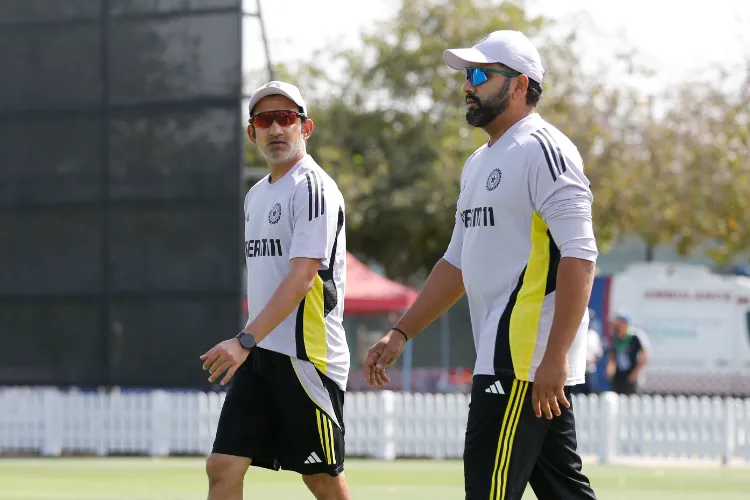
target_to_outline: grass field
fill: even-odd
[[[62,459],[0,459],[0,500],[205,500],[206,482],[201,458],[148,459],[144,458],[66,458]],[[589,475],[600,500],[694,500],[706,498],[728,500],[746,499],[750,497],[750,470],[746,468],[725,468],[713,467],[673,468],[609,466],[587,465],[584,469]],[[462,466],[460,461],[404,460],[390,463],[365,460],[348,460],[346,466],[348,479],[354,500],[379,500],[384,498],[402,500],[438,500],[463,499]],[[252,468],[246,479],[246,500],[313,498],[294,473],[266,471]],[[535,499],[529,488],[523,499]]]

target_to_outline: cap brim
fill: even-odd
[[[490,59],[477,49],[472,47],[470,48],[448,49],[444,51],[443,58],[445,63],[451,68],[455,70],[462,70],[471,64],[482,63],[491,63],[496,62]]]
[[[295,98],[285,91],[277,87],[268,87],[260,90],[255,93],[252,97],[248,105],[251,114],[253,109],[262,98],[272,95],[281,95],[288,98],[298,106],[303,107]]]

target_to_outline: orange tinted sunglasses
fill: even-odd
[[[297,119],[306,116],[302,113],[285,110],[278,111],[271,111],[260,113],[251,117],[249,121],[255,128],[270,128],[274,121],[282,127],[287,127],[295,123]]]

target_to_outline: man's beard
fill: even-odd
[[[302,151],[305,145],[305,140],[301,137],[295,142],[289,143],[290,147],[287,151],[269,151],[261,149],[261,152],[269,165],[281,164],[289,161]]]
[[[470,95],[466,97],[475,103],[475,107],[468,109],[465,116],[468,124],[475,127],[485,127],[508,108],[509,104],[509,100],[510,80],[506,80],[506,82],[502,89],[486,98],[483,103],[476,95]]]

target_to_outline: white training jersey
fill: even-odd
[[[444,259],[461,270],[469,302],[472,327],[477,355],[475,373],[484,375],[511,374],[520,380],[533,382],[536,370],[545,352],[555,309],[557,267],[561,257],[574,257],[595,262],[598,254],[592,227],[591,207],[593,198],[578,149],[565,135],[535,113],[514,124],[493,146],[483,145],[467,161],[462,172],[454,231]],[[588,315],[586,311],[568,355],[569,369],[567,385],[581,384],[585,379]]]
[[[290,259],[299,257],[321,259],[321,266],[312,288],[293,312],[257,345],[262,348],[277,352],[305,361],[310,361],[319,371],[345,390],[350,366],[350,355],[343,324],[346,271],[345,263],[346,251],[344,199],[334,180],[308,154],[282,177],[271,184],[268,175],[254,185],[246,195],[244,203],[245,225],[245,252],[248,276],[247,282],[248,324],[261,312],[279,285],[290,272]]]

